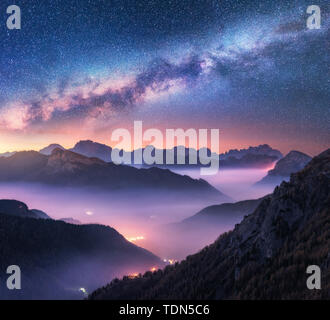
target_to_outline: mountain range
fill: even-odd
[[[292,174],[289,182],[282,182],[271,195],[262,200],[255,210],[231,231],[222,235],[212,244],[194,255],[189,256],[182,262],[154,272],[148,272],[132,280],[125,276],[122,280],[115,279],[108,285],[95,291],[90,295],[90,299],[218,299],[330,299],[330,257],[329,253],[330,241],[330,148],[313,159],[299,172]],[[318,265],[322,271],[322,290],[309,290],[306,285],[307,276],[306,270],[309,265]]]
[[[5,270],[10,264],[18,265],[22,272],[22,290],[8,291],[4,285],[0,286],[0,293],[1,299],[81,299],[85,297],[85,290],[89,292],[101,285],[106,283],[106,279],[125,273],[138,273],[156,267],[163,266],[163,262],[153,254],[129,242],[113,228],[101,225],[76,225],[36,216],[34,211],[29,209],[24,203],[18,201],[0,200],[0,250],[1,254],[0,269]],[[0,272],[0,280],[2,284],[6,281],[6,274]]]
[[[69,151],[57,148],[48,156],[35,151],[17,152],[12,157],[0,158],[0,182],[24,182],[49,184],[59,186],[82,187],[89,187],[102,188],[102,190],[113,191],[149,189],[155,191],[162,191],[193,195],[200,197],[218,199],[221,201],[229,200],[229,198],[213,187],[203,179],[193,179],[187,176],[180,175],[167,170],[157,168],[139,169],[130,166],[120,165],[105,162],[97,158],[91,158]]]
[[[246,168],[253,167],[266,167],[283,157],[282,153],[266,144],[239,150],[234,149],[222,154],[211,153],[210,149],[205,149],[207,155],[218,158],[220,162],[220,166],[226,168],[232,168],[241,167]],[[190,149],[191,152],[197,155],[197,164],[189,164],[189,149],[182,146],[178,146],[168,150],[160,150],[163,154],[163,165],[159,164],[155,164],[151,165],[144,162],[141,164],[146,167],[155,166],[167,168],[170,168],[174,166],[182,168],[183,167],[198,167],[205,166],[199,157],[200,155],[200,150]],[[75,146],[68,150],[89,157],[98,158],[106,162],[112,162],[111,153],[113,149],[109,146],[89,140],[82,140],[75,144]],[[64,150],[66,149],[58,144],[50,144],[50,145],[40,150],[39,152],[45,155],[50,155],[57,148]],[[173,165],[166,165],[166,151],[168,151],[174,155],[175,161]],[[156,149],[152,146],[147,146],[141,150],[142,152],[147,151],[151,153],[149,154],[155,155]],[[184,164],[181,164],[176,161],[179,150],[184,156]],[[131,161],[134,165],[134,159],[133,155],[134,151],[130,152],[121,150],[122,153],[126,153],[127,156]],[[0,154],[0,157],[9,157],[16,153],[14,152],[9,152]]]
[[[261,156],[265,155],[276,158],[276,159],[280,159],[283,157],[282,153],[278,150],[271,148],[268,144],[264,144],[254,147],[250,147],[246,149],[232,149],[227,152],[220,154],[220,160],[228,160],[232,158],[241,159],[245,156],[248,155],[252,155]]]
[[[268,144],[252,147],[247,148],[249,149],[231,150],[224,154],[220,154],[212,153],[210,149],[204,148],[198,150],[191,148],[190,149],[183,146],[178,146],[171,149],[157,149],[152,146],[147,146],[140,151],[144,152],[147,151],[154,157],[157,151],[162,153],[162,164],[154,164],[150,165],[145,162],[142,163],[146,167],[154,166],[166,168],[170,168],[177,167],[182,168],[201,167],[206,166],[204,153],[209,157],[216,158],[219,162],[220,168],[261,168],[266,167],[283,157],[280,151],[271,148]],[[174,156],[174,164],[166,164],[166,151]],[[191,154],[195,154],[197,160],[196,164],[192,164],[188,161]],[[182,165],[178,160],[178,156],[180,153],[184,156]],[[133,150],[128,156],[134,164]]]
[[[205,161],[203,154],[207,154],[208,157],[216,158],[219,162],[220,168],[262,168],[267,167],[276,161],[282,158],[282,155],[280,151],[273,149],[267,144],[254,147],[250,147],[247,149],[235,150],[231,150],[223,154],[212,153],[211,150],[204,148],[204,153],[201,153],[202,149],[197,150],[193,149],[189,149],[182,146],[175,147],[170,150],[163,150],[163,165],[152,165],[155,166],[168,168],[177,167],[181,168],[200,167],[206,166],[204,161]],[[174,155],[175,163],[171,165],[166,164],[166,151],[168,151]],[[197,155],[197,164],[190,164],[189,159],[190,153]],[[181,164],[177,161],[179,152],[184,155],[184,164]],[[148,146],[142,150],[153,149],[153,151],[148,151],[153,155],[155,155],[156,149],[152,146]],[[144,166],[149,166],[148,164],[144,163]],[[130,156],[133,160],[133,155]]]

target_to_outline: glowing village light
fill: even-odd
[[[138,237],[133,237],[127,238],[128,241],[133,242],[141,240],[143,240],[146,238],[143,236],[136,236]]]
[[[86,296],[87,294],[87,290],[86,289],[82,287],[83,288],[79,288],[79,291],[85,294]]]
[[[163,259],[163,262],[167,263],[171,265],[175,264],[177,261],[178,260],[172,259]]]

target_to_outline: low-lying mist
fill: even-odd
[[[165,224],[175,222],[183,219],[206,206],[217,202],[195,198],[191,199],[169,192],[159,192],[148,189],[143,189],[135,191],[113,191],[109,192],[91,188],[68,188],[34,184],[20,183],[8,183],[4,184],[0,184],[0,198],[15,199],[26,203],[30,209],[39,209],[45,212],[54,219],[58,219],[71,217],[85,223],[97,223],[110,225],[129,238],[144,232],[144,228],[160,224]]]
[[[179,222],[195,214],[202,209],[210,205],[219,204],[219,202],[198,198],[186,198],[172,192],[156,192],[152,190],[119,191],[109,192],[86,188],[64,188],[33,184],[19,183],[1,183],[0,188],[0,199],[15,199],[26,203],[30,209],[38,209],[45,212],[54,219],[69,218],[77,219],[83,223],[96,223],[108,225],[114,228],[132,242],[149,250],[161,258],[181,260],[188,254],[192,253],[212,242],[222,233],[232,228],[237,221],[218,227],[203,225],[198,232],[186,232],[182,230],[169,230],[168,225]],[[266,175],[267,170],[254,169],[226,170],[221,171],[215,176],[199,176],[199,170],[191,170],[175,171],[179,173],[189,175],[194,178],[203,178],[236,201],[246,199],[253,199],[261,197],[271,192],[271,188],[256,188],[252,185]]]
[[[201,176],[199,170],[194,169],[174,170],[177,173],[189,175],[193,178],[197,179],[201,178],[207,181],[213,186],[232,198],[235,201],[237,201],[260,198],[267,194],[271,193],[273,190],[272,186],[255,187],[254,184],[261,179],[267,175],[267,172],[274,166],[262,169],[220,169],[216,175],[205,176]]]

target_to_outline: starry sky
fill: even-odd
[[[119,127],[131,129],[134,120],[142,120],[145,128],[220,128],[220,151],[267,143],[285,153],[293,149],[315,155],[330,146],[330,107],[329,48],[330,30],[329,1],[279,0],[115,0],[1,0],[0,9],[0,152],[29,149],[39,149],[51,143],[58,143],[71,148],[78,140],[87,139],[109,144],[112,130]],[[6,26],[6,7],[13,4],[19,5],[22,11],[22,30],[8,30]],[[321,9],[321,28],[316,30],[306,29],[307,5],[319,5]]]

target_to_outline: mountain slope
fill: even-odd
[[[155,266],[162,266],[162,261],[146,250],[138,247],[129,242],[114,229],[100,225],[84,225],[78,226],[60,221],[24,218],[13,215],[11,208],[7,207],[8,212],[0,213],[0,269],[5,270],[10,265],[14,264],[20,266],[22,273],[22,290],[16,291],[10,291],[0,285],[0,295],[2,299],[63,299],[84,298],[84,294],[78,290],[82,287],[89,291],[94,289],[106,282],[109,277],[126,273],[143,271]],[[6,274],[0,272],[0,282],[5,283]]]
[[[15,216],[28,218],[43,219],[51,219],[47,214],[42,211],[34,209],[30,210],[28,208],[26,204],[25,203],[14,200],[0,200],[0,213],[4,213],[9,214]]]
[[[62,186],[85,187],[92,187],[115,191],[126,190],[132,190],[151,189],[155,191],[177,192],[181,194],[186,193],[193,194],[203,197],[229,201],[228,198],[205,181],[201,179],[197,180],[189,177],[176,174],[170,171],[157,168],[143,169],[138,169],[133,167],[121,165],[116,165],[112,163],[107,163],[97,158],[89,158],[73,152],[59,149],[55,149],[50,156],[43,155],[37,152],[32,151],[26,152],[18,152],[14,156],[7,158],[0,158],[0,181],[4,182],[8,181],[13,182],[34,182]]]
[[[268,184],[275,185],[273,186],[280,184],[283,180],[287,181],[292,173],[295,173],[302,169],[312,158],[306,154],[298,151],[290,151],[285,157],[278,161],[273,169],[269,171],[267,175],[263,179],[256,183],[256,185]]]
[[[225,203],[218,205],[213,205],[205,208],[193,216],[188,218],[177,224],[183,227],[196,226],[200,227],[200,224],[215,224],[219,226],[228,222],[233,224],[240,222],[245,215],[252,213],[261,202],[264,198],[252,200],[246,200],[233,203]]]
[[[273,194],[262,201],[255,211],[244,219],[233,231],[223,235],[214,243],[195,255],[187,257],[185,261],[172,267],[168,267],[155,273],[147,273],[142,277],[131,280],[126,278],[120,281],[116,280],[109,285],[94,292],[89,298],[94,299],[228,299],[232,298],[251,299],[297,299],[330,298],[330,258],[329,254],[330,240],[330,148],[314,159],[301,171],[291,176],[290,182],[284,182],[274,190]],[[322,272],[322,290],[309,290],[306,286],[306,268],[312,264],[320,265]]]
[[[155,227],[152,234],[152,238],[153,248],[157,248],[158,252],[162,252],[162,256],[168,256],[179,261],[183,259],[187,256],[198,251],[207,245],[215,241],[219,236],[219,234],[227,232],[232,229],[235,225],[243,220],[244,216],[252,213],[264,198],[259,199],[242,201],[234,203],[224,203],[224,204],[208,206],[196,214],[180,222],[163,225]]]

